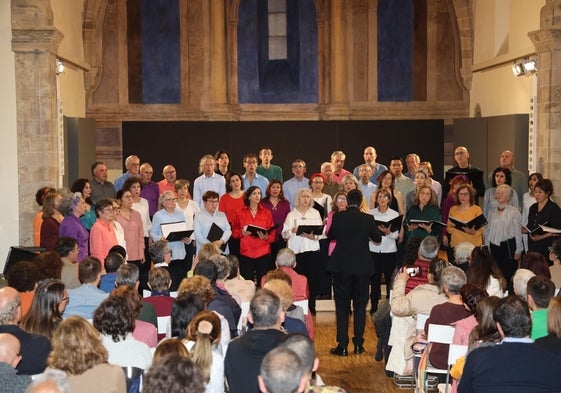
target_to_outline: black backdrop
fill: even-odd
[[[306,161],[308,175],[319,171],[320,164],[329,160],[333,150],[343,150],[346,155],[345,169],[352,171],[354,167],[363,163],[363,149],[370,145],[376,148],[379,162],[388,165],[390,159],[395,156],[405,157],[408,153],[417,153],[423,161],[431,161],[437,181],[443,178],[444,124],[442,120],[378,120],[374,121],[265,121],[247,122],[123,122],[123,157],[133,154],[139,155],[141,162],[150,162],[154,169],[154,181],[162,180],[162,167],[169,162],[176,167],[178,178],[186,178],[192,183],[197,176],[199,159],[205,154],[214,154],[219,148],[230,151],[230,168],[243,174],[242,156],[251,152],[258,154],[259,148],[267,146],[272,148],[274,157],[272,163],[282,167],[284,180],[292,177],[291,164],[294,159],[300,158]]]

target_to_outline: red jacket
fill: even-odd
[[[271,232],[266,240],[262,240],[256,237],[250,235],[242,236],[242,229],[248,225],[253,225],[269,229],[274,226],[273,219],[270,211],[264,208],[259,203],[257,212],[254,218],[247,206],[243,207],[237,211],[233,228],[233,236],[238,239],[240,239],[240,254],[250,258],[258,258],[270,253],[270,243],[275,242],[275,231]]]

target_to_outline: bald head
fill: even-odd
[[[455,149],[454,154],[454,158],[460,168],[467,168],[469,165],[469,153],[466,147],[462,146],[459,146]]]
[[[21,360],[20,349],[20,341],[14,336],[10,334],[6,333],[0,333],[0,362],[10,364],[14,369]]]
[[[165,179],[168,183],[172,184],[175,182],[176,178],[176,170],[174,166],[169,164],[165,166],[164,165],[163,171],[162,173]]]
[[[509,150],[506,150],[501,153],[500,160],[500,166],[511,170],[514,168],[515,158],[514,153]]]
[[[14,324],[18,323],[21,317],[21,298],[19,292],[15,289],[11,287],[5,287],[0,289],[0,325],[7,325]]]

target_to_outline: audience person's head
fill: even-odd
[[[208,278],[212,286],[215,286],[218,274],[216,265],[212,261],[208,260],[199,260],[193,271],[194,275],[199,275]]]
[[[122,297],[126,302],[128,306],[131,311],[133,319],[137,319],[141,309],[142,304],[142,300],[137,290],[126,285],[122,285],[117,287],[111,291],[110,296],[115,296]]]
[[[171,316],[171,336],[183,339],[186,335],[186,331],[189,324],[196,314],[205,309],[205,305],[201,297],[193,293],[185,293],[179,295],[174,301],[172,305]]]
[[[317,370],[319,366],[319,360],[317,356],[313,341],[307,336],[301,333],[290,333],[284,337],[279,346],[283,348],[287,348],[295,352],[299,358],[305,371],[311,376],[311,373]]]
[[[269,279],[262,288],[269,290],[274,293],[280,298],[282,305],[283,311],[287,311],[292,304],[294,300],[294,296],[293,291],[290,285],[286,282],[282,280],[276,279]]]
[[[457,265],[461,265],[467,263],[471,260],[471,254],[475,247],[472,242],[462,242],[457,244],[454,250],[454,263]]]
[[[193,393],[205,393],[205,383],[201,372],[191,359],[180,355],[171,354],[163,357],[157,362],[153,362],[152,365],[146,373],[143,382],[143,393],[159,393],[163,392],[172,393],[182,393],[186,392]]]
[[[71,316],[60,323],[60,325],[54,333],[52,340],[52,351],[48,359],[48,366],[52,368],[60,369],[71,375],[80,375],[99,364],[107,363],[108,359],[108,353],[101,340],[99,333],[90,322],[79,316]]]
[[[548,333],[557,337],[557,338],[561,338],[561,297],[553,297],[550,301],[547,310],[547,329]]]
[[[121,255],[123,259],[124,260],[126,261],[127,256],[125,248],[120,245],[114,245],[109,249],[108,254],[110,253],[114,253],[115,252]]]
[[[275,269],[268,271],[264,277],[264,281],[265,283],[271,280],[281,280],[285,282],[290,286],[292,286],[292,280],[290,276],[284,271],[280,269]]]
[[[217,281],[224,281],[229,275],[230,271],[230,267],[228,259],[223,255],[213,255],[215,256],[211,256],[209,260],[214,264],[217,270]]]
[[[151,291],[160,293],[169,292],[170,287],[172,282],[171,277],[169,273],[166,269],[159,267],[154,267],[149,271],[148,278],[148,284],[147,284]]]
[[[42,274],[36,265],[32,262],[25,261],[21,261],[11,266],[7,274],[8,285],[22,293],[27,292],[34,291],[37,284],[42,278]]]
[[[507,337],[520,338],[529,337],[532,323],[528,305],[521,297],[515,295],[511,295],[501,299],[494,313],[494,318],[497,323],[497,328],[502,338]]]
[[[107,256],[104,261],[104,266],[106,273],[115,273],[121,265],[125,262],[123,257],[119,253],[115,252],[110,252]]]
[[[52,369],[48,368],[44,373],[35,376],[25,392],[28,393],[71,393],[70,384],[68,380],[67,373],[58,369]]]
[[[117,269],[117,273],[115,281],[115,286],[126,285],[137,289],[139,284],[139,270],[137,266],[131,263],[124,263]]]
[[[178,289],[178,295],[193,294],[199,296],[203,302],[206,308],[210,302],[214,299],[215,294],[212,286],[209,279],[204,276],[200,275],[195,275],[192,277],[183,279]]]
[[[436,237],[432,236],[426,236],[421,242],[419,247],[418,254],[419,259],[427,260],[431,260],[436,257],[437,257],[440,246]]]
[[[529,252],[523,255],[520,265],[520,269],[521,268],[527,269],[531,271],[536,275],[544,276],[550,279],[551,275],[548,263],[543,255],[537,252]]]
[[[536,274],[529,270],[528,269],[520,268],[515,273],[513,277],[513,289],[515,294],[524,298],[525,300],[527,297],[527,284],[530,279]]]
[[[63,263],[60,256],[56,252],[52,251],[47,251],[39,254],[33,258],[33,263],[38,267],[44,278],[60,279],[63,266]]]
[[[496,342],[501,339],[494,318],[494,312],[498,305],[501,298],[494,296],[489,296],[481,299],[477,305],[477,309],[475,313],[475,316],[478,323],[474,328],[470,334],[469,341],[470,346],[477,341],[488,342]]]
[[[92,256],[88,256],[82,260],[79,264],[78,269],[78,277],[79,281],[83,284],[97,284],[101,276],[101,262],[96,258]]]
[[[205,243],[198,249],[197,258],[199,261],[204,260],[209,260],[211,256],[220,254],[219,248],[215,245],[212,243]]]
[[[11,334],[7,333],[0,333],[0,363],[5,363],[9,365],[15,369],[19,363],[21,361],[22,357],[20,353],[21,346],[20,342],[17,337]]]
[[[289,267],[294,268],[296,265],[296,257],[294,251],[293,251],[289,248],[283,248],[278,251],[276,258],[276,265],[278,268],[285,267]]]
[[[477,318],[477,306],[482,299],[489,296],[486,290],[479,287],[471,283],[467,283],[461,287],[460,292],[461,297],[464,304],[467,309]]]
[[[422,239],[417,237],[412,237],[405,243],[405,249],[403,259],[403,264],[406,266],[412,266],[418,258],[419,254],[419,249]]]
[[[264,393],[281,393],[300,392],[304,389],[308,379],[308,374],[305,372],[305,368],[296,353],[289,348],[277,347],[267,353],[263,359],[260,368],[260,373],[258,377],[259,389]]]
[[[98,331],[104,335],[111,337],[114,342],[118,342],[125,339],[128,334],[133,332],[135,327],[135,319],[126,299],[120,296],[110,296],[104,300],[94,312],[93,317],[93,325]]]
[[[280,298],[274,293],[266,289],[260,289],[255,294],[250,303],[250,307],[248,315],[248,321],[254,324],[254,329],[268,329],[275,328],[279,329],[284,319],[284,315]]]
[[[550,249],[549,259],[555,264],[557,264],[561,263],[561,239],[557,239],[553,241],[551,246]]]
[[[184,343],[180,339],[176,338],[168,338],[159,342],[156,348],[154,353],[152,362],[155,363],[159,362],[163,357],[170,355],[178,355],[186,358],[190,358],[191,356]]]
[[[527,300],[530,310],[534,311],[538,309],[543,309],[547,308],[551,299],[554,295],[555,291],[555,285],[549,278],[539,275],[537,275],[529,279],[527,286]]]
[[[11,287],[0,288],[0,326],[7,325],[12,325],[16,324],[20,321],[21,317],[21,297],[18,291]]]
[[[187,334],[187,338],[195,343],[191,353],[193,361],[200,367],[205,382],[208,383],[210,379],[212,360],[212,346],[218,343],[221,336],[221,325],[220,318],[212,311],[203,310],[196,315],[188,325]]]
[[[466,276],[464,272],[459,268],[455,266],[448,266],[443,270],[442,275],[442,287],[447,297],[459,295],[462,287],[466,282]]]
[[[230,273],[227,279],[230,280],[235,279],[238,277],[239,273],[239,260],[236,255],[230,254],[225,256],[227,258],[230,265]]]
[[[474,248],[471,255],[471,260],[467,272],[466,272],[469,282],[483,288],[487,288],[487,287],[492,276],[493,277],[498,280],[503,291],[506,289],[506,281],[503,276],[501,271],[487,246],[483,246]]]
[[[62,314],[65,309],[69,299],[68,294],[62,281],[53,279],[47,279],[40,282],[34,294],[30,309],[23,318],[20,324],[21,328],[30,333],[41,335],[51,338],[54,331],[62,320]]]
[[[72,262],[78,262],[77,260],[79,252],[78,243],[76,239],[71,237],[60,237],[57,241],[54,249],[57,254],[62,258],[68,258]]]
[[[442,278],[444,269],[451,265],[448,262],[442,259],[438,258],[433,258],[429,265],[427,277],[429,283],[435,285],[440,289],[442,289]]]
[[[149,251],[150,257],[155,264],[165,263],[169,263],[171,259],[170,250],[167,240],[159,240],[150,245]],[[165,258],[170,255],[167,259]]]

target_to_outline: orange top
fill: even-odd
[[[29,291],[31,292],[22,292],[20,293],[21,299],[21,303],[22,317],[28,312],[31,306],[34,296],[34,291]]]
[[[40,237],[41,227],[43,220],[42,216],[44,212],[40,211],[36,214],[36,215],[33,221],[33,240],[35,248],[40,246]]]

